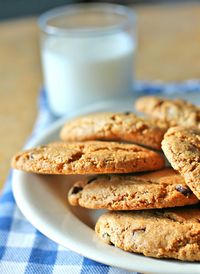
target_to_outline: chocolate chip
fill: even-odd
[[[94,178],[89,179],[87,183],[88,184],[89,184],[97,179],[97,177],[92,177]]]
[[[134,229],[133,231],[133,235],[137,232],[145,232],[146,230],[146,228],[137,228],[139,229]]]
[[[114,245],[110,240],[110,235],[106,232],[102,234],[102,236],[105,240],[106,238],[107,243],[110,245],[114,246]]]
[[[84,189],[82,187],[78,187],[76,186],[72,189],[71,194],[76,194]]]
[[[34,154],[32,152],[29,156],[29,159],[34,160]]]
[[[181,185],[177,185],[176,188],[176,190],[185,196],[189,196],[193,193],[192,192],[189,188],[185,187],[184,187]]]
[[[130,112],[126,111],[128,112],[124,112],[125,115],[130,115]]]
[[[102,234],[103,239],[104,238],[107,238],[111,236],[106,232]]]

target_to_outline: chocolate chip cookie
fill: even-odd
[[[166,168],[160,171],[157,171],[136,176],[130,175],[109,175],[88,177],[75,183],[69,192],[68,199],[71,205],[79,205],[83,207],[94,209],[125,210],[135,210],[181,206],[198,203],[199,201],[185,183],[183,177],[170,168]]]
[[[132,113],[128,112],[124,113],[101,113],[91,114],[86,116],[80,117],[74,120],[67,122],[63,127],[60,134],[61,139],[65,141],[75,141],[98,140],[125,141],[139,144],[151,147],[157,149],[161,149],[161,143],[163,136],[167,129],[165,124],[163,124],[155,120],[148,120],[144,118],[139,117]]]
[[[125,144],[113,142],[89,141],[87,142],[76,142],[72,143],[60,142],[50,144],[22,152],[13,157],[12,164],[13,167],[24,171],[47,174],[82,174],[105,173],[125,173],[161,169],[164,165],[164,159],[161,154],[133,144]]]
[[[164,139],[162,142],[162,148],[166,156],[174,169],[179,171],[181,175],[185,177],[185,181],[190,188],[200,200],[200,130],[192,128],[188,129],[189,128],[177,127],[173,127],[168,130],[164,137]]]
[[[200,108],[190,103],[180,99],[163,99],[158,97],[150,96],[144,96],[146,97],[141,97],[136,101],[135,106],[137,110],[157,119],[159,119],[167,123],[169,127],[172,126],[197,127],[196,128],[200,129]]]
[[[163,210],[153,210],[139,211],[121,212],[113,211],[102,215],[97,222],[95,230],[100,239],[109,244],[130,252],[141,253],[147,256],[159,258],[171,258],[188,261],[200,261],[200,208],[183,208]]]

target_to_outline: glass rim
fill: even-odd
[[[40,30],[47,34],[57,36],[95,36],[108,34],[125,30],[132,27],[135,28],[136,16],[135,12],[128,7],[119,4],[103,3],[93,2],[95,3],[83,3],[71,4],[51,9],[47,11],[40,15],[38,19],[38,23]],[[92,11],[100,11],[106,14],[114,14],[119,15],[126,16],[125,22],[114,24],[110,26],[97,27],[73,28],[75,29],[65,27],[61,28],[56,26],[48,25],[48,21],[52,19],[59,18],[59,16],[77,14],[78,11],[85,10]]]

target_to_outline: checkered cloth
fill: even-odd
[[[0,273],[5,274],[23,274],[21,273],[31,274],[35,273],[44,274],[78,273],[97,274],[106,273],[113,274],[124,274],[129,272],[93,261],[71,251],[57,244],[46,237],[33,227],[23,216],[17,207],[11,189],[12,172],[11,170],[0,199]],[[182,83],[165,85],[162,83],[137,82],[137,90],[142,94],[146,93],[150,94],[164,92],[168,94],[175,92],[181,92],[200,91],[200,81],[193,80]],[[35,136],[55,121],[56,119],[49,110],[46,98],[46,93],[42,91],[39,98],[39,114],[32,134],[28,141],[29,145],[30,145]]]

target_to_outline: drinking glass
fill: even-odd
[[[97,3],[86,3],[84,4],[77,4],[56,8],[47,12],[40,16],[39,20],[39,24],[41,31],[41,54],[44,82],[48,97],[48,102],[53,113],[58,116],[64,115],[82,107],[101,101],[125,96],[129,94],[133,88],[134,70],[134,58],[136,45],[135,24],[135,15],[132,10],[127,7],[115,4]]]

